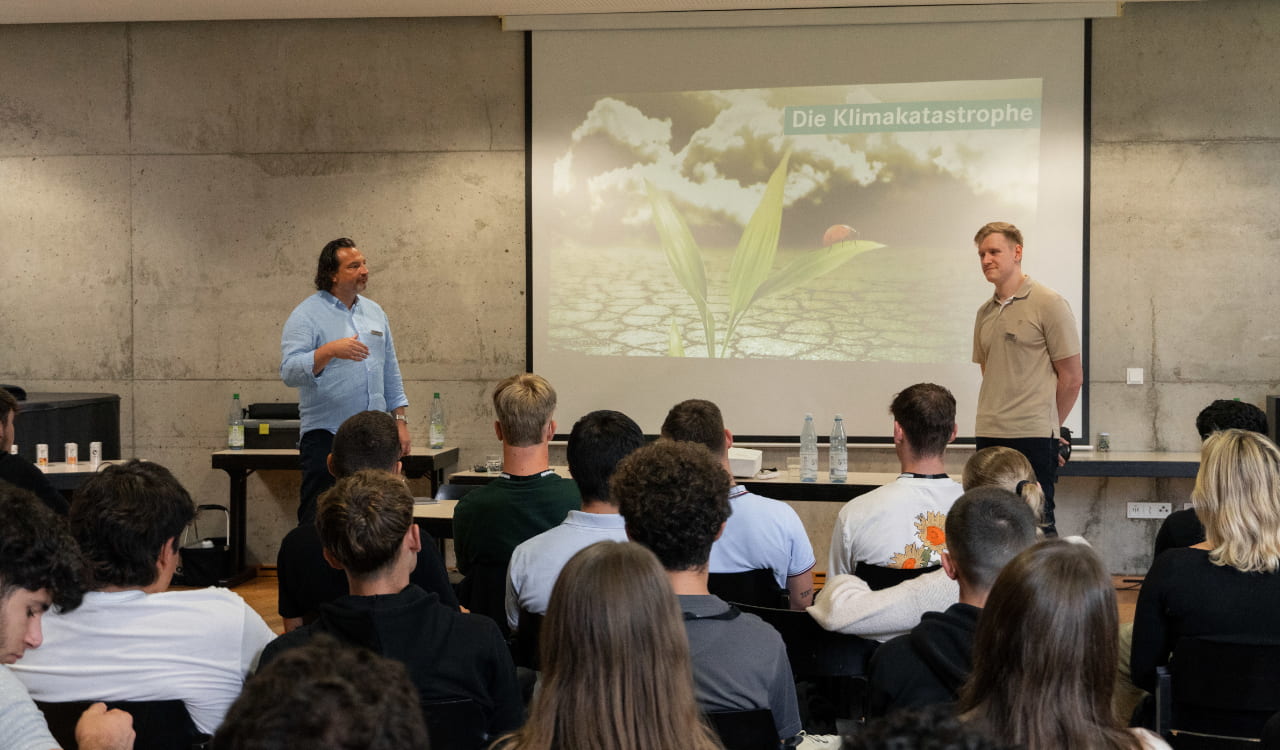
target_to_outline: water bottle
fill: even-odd
[[[239,393],[234,393],[230,404],[228,418],[228,447],[233,450],[242,450],[245,445],[243,415]]]
[[[430,410],[429,443],[431,448],[436,449],[444,448],[446,436],[444,409],[440,393],[435,391]]]
[[[817,438],[812,413],[806,413],[800,440],[801,482],[816,482],[818,475],[818,459]]]
[[[848,467],[847,442],[843,420],[841,414],[836,414],[830,436],[829,449],[829,480],[833,483],[846,483]]]

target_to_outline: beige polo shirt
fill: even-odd
[[[1051,363],[1081,353],[1076,323],[1068,302],[1055,291],[1027,277],[1010,302],[1004,305],[994,296],[978,309],[974,329],[973,361],[985,367],[979,395],[975,434],[980,437],[1019,438],[1056,436],[1060,424],[1056,402],[1057,375]]]

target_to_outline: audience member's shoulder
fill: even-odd
[[[147,599],[163,605],[198,607],[213,609],[221,609],[234,610],[238,612],[248,608],[248,605],[240,595],[229,589],[221,587],[211,586],[206,588],[173,590],[148,595]]]

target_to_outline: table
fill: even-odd
[[[247,498],[247,479],[255,470],[301,472],[298,449],[264,449],[220,450],[212,453],[212,468],[225,471],[230,477],[229,503],[228,507],[232,536],[227,540],[232,556],[232,575],[218,583],[223,586],[233,587],[256,576],[256,570],[245,565]],[[429,477],[434,496],[447,469],[457,464],[458,448],[433,449],[414,447],[410,455],[401,458],[402,472],[409,478]]]
[[[60,492],[68,496],[97,471],[111,463],[120,463],[120,461],[101,461],[97,470],[93,469],[88,461],[81,461],[74,465],[67,464],[62,462],[50,462],[42,470],[53,487]]]
[[[1082,452],[1073,455],[1067,465],[1059,469],[1059,477],[1195,478],[1198,470],[1200,454],[1196,452],[1175,453],[1171,452]],[[897,472],[849,472],[846,484],[831,483],[823,472],[816,482],[793,481],[783,475],[770,479],[736,479],[737,482],[755,494],[779,500],[844,502],[892,482],[899,476]],[[486,484],[497,476],[485,472],[465,471],[451,474],[448,481],[452,484]],[[566,466],[550,467],[563,476],[570,476]],[[952,477],[959,481],[959,472],[955,472]]]
[[[415,522],[439,542],[443,540],[452,538],[452,520],[458,500],[440,500],[435,502],[425,503],[415,503],[413,514]]]

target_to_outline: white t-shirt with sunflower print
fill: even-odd
[[[949,478],[923,478],[904,475],[893,482],[849,501],[839,512],[833,531],[827,576],[852,573],[858,561],[892,568],[918,568],[933,567],[940,564],[940,553],[946,549],[944,525],[947,512],[964,490],[959,483]]]

